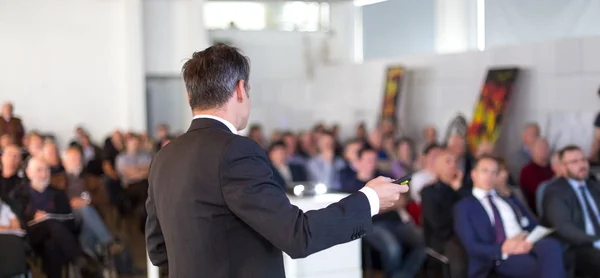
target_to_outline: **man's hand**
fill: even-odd
[[[521,233],[516,236],[512,238],[506,239],[502,245],[501,250],[502,253],[508,255],[523,254],[529,252],[530,249],[525,252],[524,252],[528,246],[528,244],[525,240],[525,239],[527,235],[525,233]]]
[[[532,249],[534,244],[531,242],[524,240],[523,241],[519,243],[516,247],[514,255],[515,254],[528,254],[531,250]]]
[[[399,198],[401,193],[408,192],[409,188],[407,185],[399,185],[391,182],[394,181],[389,178],[380,176],[368,182],[365,186],[374,190],[377,194],[379,198],[380,202],[380,211],[385,210],[393,206]]]
[[[75,197],[71,199],[70,202],[71,207],[75,209],[82,207],[88,204],[89,203],[85,200],[79,197]]]
[[[464,174],[461,172],[463,171],[458,170],[456,175],[455,177],[450,184],[451,187],[456,191],[462,187],[462,181]]]
[[[39,220],[45,217],[46,215],[47,217],[47,213],[44,211],[38,210],[34,215],[34,220]]]

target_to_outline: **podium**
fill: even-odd
[[[300,259],[293,259],[284,253],[284,263],[286,278],[362,278],[361,255],[361,244],[360,240],[355,240],[350,242],[327,249],[311,255],[306,258]],[[304,211],[320,209],[338,201],[347,196],[346,194],[335,194],[331,193],[309,197],[304,197],[288,196],[292,204],[298,207]]]

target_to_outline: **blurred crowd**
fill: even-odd
[[[584,154],[580,145],[551,151],[536,122],[523,126],[520,152],[512,154],[496,154],[493,142],[482,142],[473,152],[469,152],[464,135],[452,134],[446,142],[439,142],[436,127],[428,126],[413,136],[399,136],[393,120],[383,120],[371,131],[362,123],[357,125],[353,138],[342,143],[339,126],[317,125],[310,131],[274,131],[267,140],[260,125],[250,126],[248,136],[264,147],[271,162],[273,177],[286,191],[298,183],[312,182],[325,184],[330,192],[357,192],[369,180],[378,176],[398,178],[411,174],[410,190],[393,208],[374,217],[375,230],[363,240],[363,256],[365,268],[378,269],[388,277],[413,277],[434,273],[448,277],[486,277],[490,274],[502,277],[597,277],[600,269],[600,190],[590,170],[590,163],[598,160],[600,137],[600,117],[595,124],[596,136],[591,154]],[[132,223],[143,233],[148,171],[153,155],[173,139],[166,125],[157,126],[155,139],[148,135],[115,130],[98,145],[82,127],[77,127],[67,149],[59,148],[51,133],[26,130],[20,119],[14,116],[12,103],[4,103],[0,123],[1,170],[0,195],[0,236],[19,234],[29,257],[38,258],[48,278],[61,277],[65,267],[74,267],[85,277],[96,277],[99,269],[106,268],[108,258],[123,261],[115,270],[121,274],[140,273],[127,257],[128,243],[121,238],[116,228],[124,221]],[[549,236],[533,242],[526,236],[539,225],[556,230]],[[0,274],[12,271],[3,269],[8,265],[19,265],[22,260],[12,251],[1,248],[0,257],[13,260],[11,264],[2,263]]]

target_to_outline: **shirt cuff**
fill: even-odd
[[[366,196],[370,205],[371,211],[371,216],[373,216],[379,213],[379,209],[380,203],[379,198],[375,190],[371,188],[367,187],[364,187],[358,191],[362,192],[365,196]]]
[[[600,249],[600,240],[598,240],[593,243],[595,244],[593,244],[596,249]]]

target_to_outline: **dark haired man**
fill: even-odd
[[[170,277],[188,278],[204,274],[216,278],[255,277],[274,278],[285,277],[282,250],[293,258],[300,258],[333,246],[363,237],[372,227],[371,217],[381,209],[389,208],[408,188],[391,183],[391,179],[382,177],[369,181],[363,189],[322,210],[304,212],[292,205],[282,189],[272,178],[272,171],[264,151],[255,141],[236,134],[247,126],[250,110],[249,78],[250,70],[249,60],[235,48],[222,44],[218,44],[194,54],[183,66],[183,73],[188,99],[194,118],[188,131],[163,148],[153,160],[149,178],[150,185],[147,206],[146,240],[150,259],[154,265],[168,266]]]
[[[342,187],[341,191],[353,193],[361,189],[370,180],[378,176],[387,176],[386,174],[382,173],[377,170],[377,162],[378,158],[377,151],[372,148],[368,146],[362,146],[357,152],[357,159],[353,165],[355,170],[354,175],[341,176],[345,179],[341,179]]]
[[[562,278],[566,277],[560,245],[555,239],[549,238],[542,239],[536,243],[526,240],[526,233],[532,231],[536,225],[536,221],[521,202],[514,198],[505,198],[496,193],[494,181],[499,171],[499,164],[495,157],[483,154],[475,163],[471,175],[473,183],[472,196],[465,197],[454,206],[454,230],[468,254],[468,277],[487,277],[490,272],[494,271],[504,277],[526,277]]]
[[[600,226],[600,191],[597,184],[589,180],[589,163],[583,151],[577,146],[571,145],[559,150],[559,158],[564,167],[563,172],[564,176],[548,186],[543,196],[543,223],[556,229],[555,235],[566,245],[568,254],[574,254],[576,263],[576,271],[587,277],[596,277],[600,271]]]
[[[291,182],[296,182],[307,181],[307,176],[306,171],[303,165],[288,163],[287,158],[286,147],[285,143],[281,141],[272,143],[268,150],[268,156],[270,160],[272,168],[273,173],[273,177],[277,182],[277,184],[282,186],[285,190],[285,185]]]

